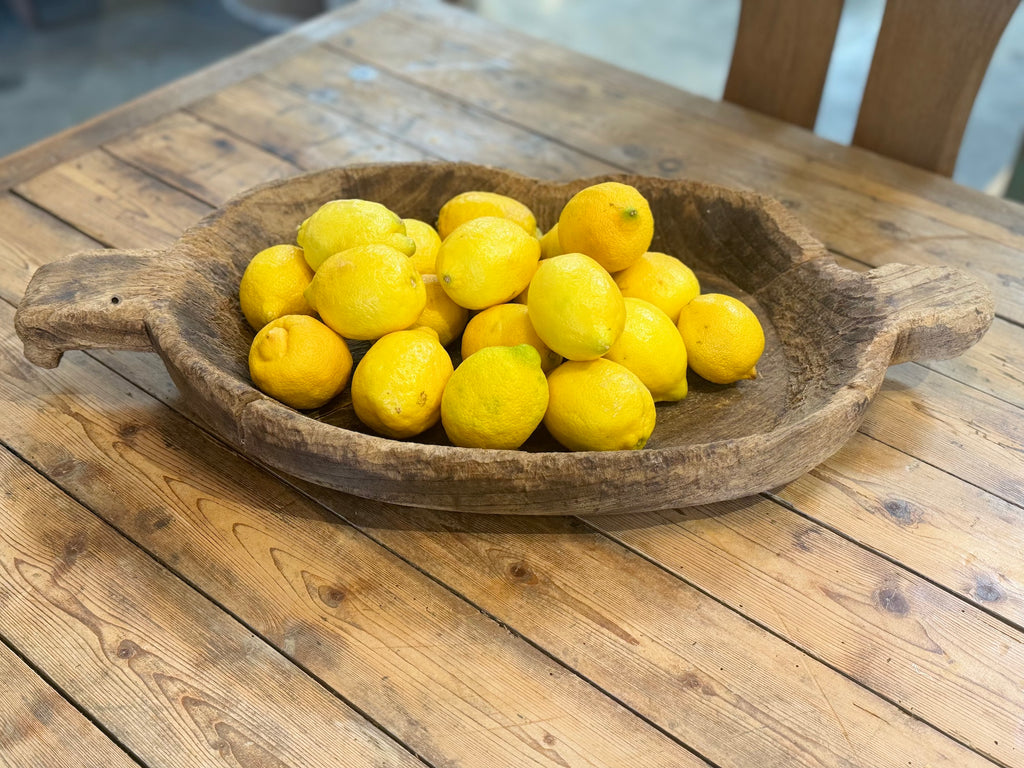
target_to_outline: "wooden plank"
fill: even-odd
[[[15,304],[20,300],[31,276],[41,263],[57,260],[72,252],[100,247],[96,241],[54,219],[52,215],[10,194],[0,194],[0,248],[3,252],[0,262],[0,296]]]
[[[705,764],[691,753],[501,626],[284,484],[246,462],[112,372],[80,353],[68,354],[57,371],[43,373],[23,360],[11,329],[11,309],[0,306],[0,401],[5,405],[0,440],[84,503],[101,510],[105,519],[182,576],[432,764],[473,766],[566,764],[585,766],[622,766],[641,754],[651,766],[700,766]],[[160,605],[182,603],[182,616],[199,609],[185,597],[156,595]],[[97,682],[89,708],[109,705],[113,692]],[[112,573],[97,575],[98,590],[117,583]],[[301,693],[286,705],[305,710]],[[142,571],[139,589],[149,589],[149,575]],[[277,692],[293,687],[279,680]]]
[[[36,674],[6,646],[0,643],[0,679],[4,680],[5,700],[0,710],[0,765],[4,768],[22,768],[26,766],[60,765],[66,768],[93,768],[98,765],[114,768],[137,768],[137,764],[59,694]]]
[[[373,526],[373,535],[381,538],[388,547],[393,548],[413,560],[416,564],[451,585],[458,591],[479,602],[487,610],[523,632],[536,642],[545,631],[556,632],[572,645],[583,647],[590,643],[593,648],[592,634],[585,620],[589,617],[585,614],[582,618],[579,614],[581,608],[575,603],[571,603],[572,609],[564,620],[568,626],[551,627],[553,612],[550,604],[555,598],[548,596],[543,622],[536,620],[541,626],[536,626],[532,623],[523,624],[522,612],[518,605],[508,606],[494,601],[487,596],[493,593],[502,594],[502,590],[493,589],[493,573],[480,569],[466,573],[458,580],[454,580],[448,570],[453,567],[450,562],[442,560],[439,565],[436,554],[430,558],[404,548],[403,540],[412,536],[406,523],[410,513],[406,510],[399,510],[391,508],[385,520]],[[622,677],[618,670],[624,668],[625,661],[620,660],[615,663],[608,664],[605,658],[604,674],[600,668],[584,667],[581,671],[600,685],[606,687],[620,698],[637,707],[645,707],[640,711],[646,714],[649,707],[650,717],[657,717],[666,701],[655,702],[631,698],[633,688],[657,687],[637,685],[635,681],[616,679]],[[612,573],[632,573],[630,577],[624,580],[626,584],[648,584],[656,577],[660,578],[663,574],[652,566],[642,565],[640,560],[632,561],[625,566],[611,558],[610,573],[599,573],[594,571],[596,565],[590,564],[591,570],[582,583],[587,584],[614,584],[616,580]],[[742,730],[761,735],[751,741],[740,740],[741,746],[734,749],[746,750],[733,757],[749,760],[751,756],[762,752],[765,746],[758,740],[768,734],[761,732],[757,722],[740,720],[744,724]],[[762,669],[755,660],[743,658],[730,670],[748,670],[751,677],[755,680],[772,679],[772,670]],[[709,722],[724,721],[734,725],[739,715],[732,711],[713,708],[705,714]],[[763,639],[756,641],[752,640],[740,642],[741,647],[754,647],[757,658],[775,658],[781,651],[773,650],[767,654],[765,650],[765,643],[770,641]],[[331,505],[341,514],[351,517],[353,508],[360,509],[360,504],[342,496],[340,502],[336,497]],[[450,559],[463,565],[467,560],[458,547],[449,542],[442,541],[437,547],[446,552],[453,552]],[[645,658],[645,664],[654,663],[654,668],[672,672],[674,680],[678,675],[678,660],[671,664],[660,658],[661,666]],[[580,670],[578,652],[571,655],[564,651],[564,647],[545,644],[545,648],[549,650],[557,647],[559,653],[566,653],[562,658]],[[576,551],[569,541],[557,541],[559,556],[565,559],[571,557]],[[684,636],[675,652],[680,655],[685,652],[691,659],[694,652],[689,638]],[[710,632],[710,637],[730,636],[740,631],[730,626],[726,628],[716,627]],[[748,687],[754,684],[745,677],[740,680],[730,679],[731,689],[749,691]],[[432,522],[428,519],[425,523],[421,518],[428,513],[416,512],[420,525],[429,531],[436,527],[446,528],[442,522]],[[785,701],[803,702],[807,695],[792,691],[781,696]],[[841,678],[829,679],[823,688],[829,691],[842,687],[846,683],[838,682]],[[677,591],[671,591],[665,600],[676,607],[683,599]],[[876,574],[880,569],[900,571],[881,561],[871,560]],[[605,553],[596,558],[591,555],[585,556],[576,554],[587,564],[593,559],[603,563],[608,557]],[[657,616],[678,616],[678,610],[669,610],[667,604],[664,609],[654,611]],[[629,629],[638,636],[645,637],[652,633],[643,627]],[[841,716],[844,729],[849,733],[852,727],[856,733],[858,726],[850,724],[846,717]],[[571,573],[579,573],[587,570],[580,565],[573,563],[567,570]],[[519,551],[522,558],[529,560],[535,556],[534,549]],[[664,694],[674,699],[681,693],[678,689],[670,688]],[[682,590],[684,596],[689,594],[685,586],[669,580],[674,586],[674,590]],[[725,737],[731,735],[729,731],[712,730],[716,737]],[[702,660],[702,665],[714,668],[714,657]],[[819,720],[815,720],[812,733],[820,733],[822,726]],[[912,687],[908,696],[917,703],[919,696]],[[574,631],[585,633],[575,642],[570,642]],[[728,755],[720,755],[716,752],[713,756],[709,754],[718,763]],[[695,623],[702,628],[707,627],[710,620],[702,620]],[[830,737],[829,742],[841,743],[845,743],[838,734],[834,739]],[[388,537],[387,531],[389,527],[395,531],[398,538]],[[620,595],[616,598],[621,604],[627,603],[628,597]],[[803,741],[814,738],[809,735],[801,732],[799,738]],[[684,730],[676,734],[685,739],[691,731]],[[708,636],[703,636],[700,641],[704,646],[710,643]],[[873,739],[878,736],[873,727],[867,731]],[[861,747],[859,740],[855,737],[851,737],[858,751]],[[485,551],[490,551],[493,547],[483,544],[478,544]],[[774,685],[779,686],[784,684],[784,678],[775,680]],[[877,711],[874,706],[861,702],[861,706],[867,706],[872,711]],[[537,539],[536,532],[532,527],[527,533],[532,533],[532,538]],[[376,506],[372,506],[373,515],[381,514]],[[617,670],[615,677],[609,676],[607,670]],[[892,721],[892,714],[884,714],[884,720]],[[955,698],[955,694],[947,692],[945,699]],[[881,741],[891,749],[892,740]],[[752,691],[749,696],[757,700],[758,694]],[[443,521],[447,516],[437,515],[436,520]],[[918,734],[914,740],[913,748],[917,749]],[[458,524],[463,527],[470,524],[463,520]],[[549,580],[557,577],[549,574],[545,577]],[[711,725],[703,725],[700,727],[706,731]],[[789,514],[780,509],[776,508],[777,513]],[[662,648],[665,642],[663,639],[657,647]],[[581,588],[575,585],[571,594]],[[719,701],[714,701],[716,707],[722,706]],[[786,720],[798,719],[795,714]],[[833,700],[829,706],[835,707],[837,703]],[[817,706],[826,707],[825,703],[819,702]],[[560,590],[565,591],[567,587],[559,585]],[[361,525],[368,524],[363,520],[359,520]],[[618,637],[614,631],[611,638]],[[190,444],[194,446],[197,441],[193,440]],[[524,534],[525,539],[530,539],[529,535]],[[204,463],[217,460],[208,459]],[[908,576],[902,576],[906,579],[913,579]],[[821,678],[819,673],[814,679]],[[850,550],[857,550],[850,545]],[[831,674],[826,669],[823,673]],[[798,706],[805,707],[805,702]],[[556,596],[562,593],[555,591]],[[661,633],[668,631],[662,628]],[[519,562],[514,558],[511,562]],[[688,599],[696,599],[691,595]],[[627,643],[627,651],[631,644]],[[868,642],[862,638],[862,643]],[[734,671],[729,674],[739,674]],[[807,659],[804,664],[811,662]],[[233,470],[232,474],[239,474]],[[971,667],[972,671],[977,667]],[[702,746],[702,750],[708,749]],[[647,600],[651,599],[648,594]],[[221,464],[222,460],[216,463]]]
[[[259,76],[220,91],[188,107],[188,111],[210,124],[217,126],[307,170],[365,162],[390,162],[424,160],[428,154],[341,114],[299,96]]]
[[[757,722],[746,720],[747,721],[740,720],[741,723],[745,722],[748,724],[743,728],[739,728],[740,731],[746,730],[751,734],[756,734],[749,737],[745,737],[747,740],[740,739],[741,747],[735,747],[747,751],[741,752],[740,755],[745,755],[747,760],[752,755],[758,754],[763,748],[761,741],[768,733],[759,729]],[[191,439],[181,438],[179,443],[184,446],[187,445],[190,452],[196,452],[200,454],[193,459],[203,466],[224,466],[224,458],[216,458],[212,456],[203,456],[204,452],[199,446],[203,445],[202,441],[192,438]],[[749,675],[755,680],[762,680],[771,679],[771,672],[762,668],[749,659],[745,658],[729,669],[747,670]],[[650,574],[646,570],[642,570],[638,575],[627,580],[626,583],[645,584],[655,574],[662,573],[652,566],[643,565],[642,569],[650,569]],[[490,604],[484,603],[488,610],[501,610],[500,614],[503,619],[510,622],[521,621],[516,611],[504,608],[496,604]],[[393,510],[395,516],[392,520],[392,524],[397,532],[402,530],[409,526],[401,523],[407,521],[409,512],[405,510]],[[574,631],[586,631],[586,623],[581,624],[581,619],[575,612],[571,612],[565,621],[571,626],[583,627]],[[616,579],[607,574],[601,575],[595,573],[588,578],[586,583],[603,583],[605,582],[614,583]],[[763,641],[753,641],[753,639],[748,643],[743,644],[757,649],[756,653],[760,659],[766,657],[764,651]],[[812,741],[816,738],[813,734],[819,733],[823,726],[815,725],[816,726],[807,733],[801,732],[799,738],[802,740],[808,740]],[[781,696],[784,700],[796,702],[802,702],[805,695],[798,692],[791,692]],[[706,716],[709,721],[717,721],[723,719],[723,714],[722,710],[713,708]],[[600,679],[600,683],[604,683],[612,687],[612,690],[618,692],[617,684],[614,679],[609,679],[606,671]],[[264,489],[257,487],[254,491],[262,498],[280,498],[279,496],[275,497],[272,493]],[[343,514],[350,514],[348,507],[352,502],[346,499],[344,506],[336,503],[335,508]],[[736,718],[741,716],[731,710],[725,710],[729,713],[730,717],[725,719],[726,722],[730,723],[731,727],[735,727]],[[486,573],[476,572],[473,576],[473,580],[486,585]],[[829,682],[826,689],[830,690],[838,686],[842,687],[845,686],[849,687],[845,682],[837,682],[842,679],[837,677],[835,682]],[[239,470],[233,467],[225,467],[226,471],[231,475],[237,478],[245,476]],[[421,558],[416,561],[418,567],[428,567],[432,569],[438,567],[433,562],[427,563]],[[528,629],[528,636],[535,640],[535,634],[541,630],[523,624],[524,631]],[[683,644],[676,649],[678,654],[686,653],[693,654],[692,647],[683,647],[688,644]],[[745,677],[741,681],[733,683],[739,688],[755,684]],[[673,605],[677,605],[681,597],[675,592],[671,592],[670,599]],[[711,634],[712,637],[723,636],[728,636],[726,630],[716,629]],[[163,466],[180,461],[180,458],[175,460],[175,462],[170,462],[165,458],[153,463]],[[567,550],[570,554],[573,550],[568,542],[561,542],[558,546],[562,549]],[[470,588],[466,584],[460,581],[455,584],[456,588],[460,591]],[[673,611],[666,610],[659,612],[659,615],[668,616],[674,616],[678,614]],[[675,698],[679,692],[677,690],[670,688],[665,695]],[[651,715],[656,716],[659,709],[653,704],[648,702],[651,708]],[[874,723],[873,719],[868,721],[872,724],[872,728],[866,730],[865,732],[875,736]],[[920,738],[920,734],[916,734],[914,738],[913,748],[917,749]],[[559,632],[571,636],[569,627],[560,627]],[[866,706],[873,711],[877,711],[873,707],[881,703],[869,704],[862,701],[861,705]],[[785,678],[779,678],[772,684],[777,685],[786,685]],[[575,666],[577,664],[575,655],[572,657],[566,656],[567,661]],[[843,723],[848,732],[851,727],[857,730],[855,726],[851,726],[844,716]],[[668,580],[674,585],[674,589],[681,589],[685,592],[685,587],[675,582]],[[586,646],[587,641],[586,637],[581,637],[578,644],[582,647]],[[641,561],[638,560],[630,565],[630,569],[640,567]],[[613,664],[605,668],[616,670],[621,669],[621,665],[617,665]],[[678,666],[668,666],[667,670],[674,670],[674,674],[678,674]],[[728,735],[732,732],[712,731],[716,735]],[[391,541],[387,541],[388,545],[394,547],[399,546],[399,542]],[[246,591],[251,594],[256,594],[253,587],[246,586]],[[265,530],[268,524],[266,521],[260,521],[259,526]],[[72,374],[76,380],[85,378],[80,374],[76,373]],[[25,406],[34,410],[38,407],[29,402]],[[830,741],[842,744],[845,743],[838,737]],[[613,572],[619,570],[619,566],[613,563],[611,567]],[[546,621],[551,622],[551,611],[548,609]],[[180,564],[180,554],[175,551],[176,558],[175,562]],[[707,664],[713,666],[714,657],[706,660]],[[598,674],[600,670],[592,670],[588,668],[588,673],[593,674]],[[163,437],[165,446],[167,441],[167,434],[165,428]],[[175,539],[180,538],[180,532],[172,532]],[[208,495],[209,493],[210,484],[208,480],[205,486]],[[215,556],[211,554],[205,556],[204,560],[212,559]],[[153,501],[148,499],[144,501],[150,506],[153,506]],[[892,716],[887,714],[884,718],[888,721],[892,721]],[[24,397],[18,397],[18,401],[23,402],[29,399]],[[76,397],[76,402],[82,399],[82,395],[80,392]],[[703,641],[706,646],[710,642],[706,636]],[[817,706],[822,707],[826,706],[823,702],[818,702]],[[140,438],[136,436],[135,444],[137,447]],[[163,552],[162,557],[169,557],[169,553]],[[251,484],[252,480],[247,480],[242,484]],[[773,651],[769,656],[773,656],[780,652]],[[288,505],[294,509],[297,505],[293,503]],[[780,648],[787,648],[786,653],[790,652],[787,646],[780,646]],[[855,739],[854,743],[860,748],[859,742]],[[309,547],[315,549],[316,545],[312,543]],[[855,698],[860,694],[850,693]],[[137,424],[135,420],[131,419],[130,423]],[[689,731],[683,731],[680,736],[684,735]],[[199,553],[198,556],[203,558],[203,553]],[[82,493],[82,491],[76,489],[76,493]],[[425,527],[428,529],[431,527],[428,523]],[[620,600],[626,600],[626,597],[620,597]],[[807,705],[801,703],[799,706],[803,707]],[[651,671],[650,674],[654,675],[656,671]],[[850,688],[851,691],[856,691],[856,688]],[[719,706],[717,699],[714,705]],[[135,460],[135,465],[139,464],[138,460]],[[254,570],[251,566],[246,570]],[[797,720],[796,713],[792,717]],[[529,551],[526,555],[533,556]],[[571,569],[574,573],[578,568]],[[803,664],[810,663],[807,659]],[[132,356],[137,359],[142,356]],[[203,538],[210,538],[208,534]],[[756,697],[756,693],[749,694]],[[190,577],[195,578],[190,572]],[[831,706],[836,706],[834,701]],[[216,592],[220,594],[220,588]],[[136,504],[144,502],[137,501]],[[407,531],[401,534],[406,535]],[[805,680],[804,685],[809,681]],[[865,764],[872,764],[870,761]],[[626,691],[622,691],[624,696]],[[834,747],[829,747],[829,749],[834,749]],[[675,664],[680,663],[676,660]],[[484,596],[479,598],[483,600]],[[627,642],[627,651],[629,645]],[[138,435],[139,431],[134,434]],[[309,551],[308,547],[305,551]],[[445,579],[449,578],[445,575]],[[838,726],[830,726],[834,728]],[[563,555],[567,557],[570,555]],[[638,686],[642,688],[645,686]],[[813,721],[817,723],[820,721]]]
[[[761,138],[724,129],[670,100],[671,88],[660,99],[637,86],[637,77],[587,61],[541,44],[502,59],[505,37],[499,36],[486,48],[447,30],[443,42],[433,30],[411,24],[403,17],[384,15],[333,40],[331,44],[359,61],[488,112],[512,123],[562,140],[623,170],[666,176],[685,176],[733,186],[750,187],[784,200],[829,248],[874,265],[896,260],[908,263],[960,265],[984,279],[999,300],[999,312],[1018,322],[1024,322],[1024,283],[1012,277],[1024,244],[1021,236],[972,217],[957,214],[954,224],[943,220],[949,209],[808,158],[806,154],[779,148]],[[680,142],[677,125],[685,123],[687,142]]]
[[[760,0],[754,3],[748,0],[742,3],[735,43],[723,99],[813,130],[816,120],[844,0]]]
[[[127,165],[101,150],[95,150],[73,160],[54,167],[17,186],[16,193],[36,203],[46,202],[41,206],[58,217],[71,223],[85,234],[104,243],[117,243],[124,248],[139,248],[169,246],[189,226],[195,223],[210,210],[209,206]]]
[[[320,16],[250,48],[148,93],[100,115],[0,160],[0,191],[5,191],[55,165],[67,161],[139,126],[144,125],[189,103],[246,78],[353,25],[357,25],[388,8],[390,3],[380,0],[362,1],[331,15]]]
[[[585,177],[617,170],[613,166],[545,138],[532,131],[489,118],[480,110],[437,95],[375,67],[363,65],[324,48],[316,48],[264,73],[267,80],[367,125],[371,125],[397,139],[438,157],[497,165],[517,171],[527,166],[536,177],[560,179]]]
[[[534,519],[499,518],[421,511],[412,525],[405,510],[367,502],[356,502],[329,491],[309,490],[373,536],[571,665],[599,685],[691,743],[718,766],[774,765],[935,765],[985,761],[952,742],[813,659],[761,631],[729,609],[639,557],[626,552],[582,523],[562,518]],[[826,633],[835,629],[829,616],[815,612],[812,620]],[[649,518],[621,525],[642,535]]]
[[[0,606],[4,612],[4,637],[148,766],[279,765],[347,766],[354,764],[422,765],[419,761],[213,604],[185,585],[8,452],[0,448],[0,476],[6,494],[0,529]],[[42,440],[55,438],[37,418],[33,425]],[[152,507],[136,510],[152,524],[159,519]],[[90,471],[83,462],[76,470]]]
[[[1019,728],[1024,699],[1018,670],[1024,669],[1024,635],[953,596],[817,526],[763,499],[608,520],[592,518],[591,524],[727,604],[738,606],[750,617],[968,745],[1006,765],[1021,765],[1024,754]]]
[[[1021,483],[1024,448],[1024,419],[1019,408],[978,392],[965,393],[963,387],[953,380],[919,366],[903,366],[890,368],[880,391],[868,409],[861,427],[863,433],[980,487],[1019,506],[1024,504],[1024,487]]]
[[[997,318],[981,341],[959,357],[943,361],[926,362],[926,367],[1018,407],[1024,408],[1024,327]]]
[[[947,176],[953,174],[961,141],[976,95],[1002,33],[1019,4],[1019,0],[989,0],[981,5],[971,0],[894,0],[887,2],[853,138],[854,144]]]
[[[772,155],[782,150],[798,154],[810,163],[843,177],[856,176],[856,181],[873,189],[864,190],[884,199],[887,192],[910,196],[919,209],[940,212],[948,224],[960,219],[964,228],[988,236],[998,241],[1001,235],[1024,236],[1024,209],[1016,202],[997,198],[952,182],[947,178],[890,159],[855,146],[844,146],[820,137],[800,127],[729,104],[701,98],[646,77],[625,73],[607,62],[564,51],[559,55],[563,66],[586,67],[594,81],[620,85],[631,93],[673,106],[685,114],[688,131],[694,122],[713,124],[719,133],[740,135]],[[396,0],[396,15],[435,30],[444,29],[427,54],[433,66],[450,66],[452,61],[467,66],[464,45],[485,40],[489,42],[492,62],[535,61],[532,57],[541,54],[544,62],[558,47],[508,27],[501,27],[477,14],[467,13],[449,5],[415,0]]]
[[[778,497],[848,537],[887,556],[1024,628],[1024,562],[1019,555],[1024,549],[1024,510],[871,438],[858,433],[840,452],[806,475],[775,492]]]
[[[233,196],[244,191],[255,184],[296,175],[300,170],[297,166],[184,113],[173,113],[103,146],[110,154],[213,206],[221,205]]]

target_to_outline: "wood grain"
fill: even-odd
[[[213,206],[217,206],[251,186],[254,179],[262,182],[292,176],[300,172],[299,167],[184,113],[179,111],[104,145],[110,154]]]
[[[306,170],[364,162],[407,161],[428,159],[427,153],[332,110],[275,85],[262,77],[256,77],[218,92],[188,107],[189,111],[208,123],[228,131]]]
[[[505,612],[499,612],[499,606],[485,602],[485,605],[489,611],[495,612],[500,616],[504,616]],[[433,568],[437,566],[431,564],[427,566],[427,561],[421,557],[416,557],[415,561],[419,567],[427,567]],[[454,585],[461,593],[470,588],[465,583],[461,581]],[[387,543],[389,547],[401,547],[400,543],[392,540],[386,540],[385,543]],[[755,671],[755,676],[759,679],[763,679],[766,673]],[[614,684],[610,681],[605,681],[602,677],[601,684],[611,686]],[[636,579],[637,583],[644,583],[648,580],[646,577],[642,579]],[[535,630],[531,627],[528,633],[533,638]],[[480,581],[480,574],[478,573],[474,575],[476,580]],[[746,669],[749,663],[744,661],[742,666]],[[652,713],[656,711],[656,709],[652,704],[650,707]],[[402,515],[402,517],[407,517],[408,513],[396,513]],[[449,577],[444,575],[445,582],[449,581]],[[618,689],[612,686],[611,690],[618,692]],[[592,581],[598,577],[594,576],[587,581]],[[485,597],[478,597],[477,599],[484,601]],[[396,524],[395,519],[392,519],[392,525]],[[830,683],[829,688],[834,687]],[[574,661],[569,662],[575,665]],[[337,504],[334,508],[339,508]],[[340,510],[344,514],[345,514],[344,510]],[[752,749],[756,749],[756,747],[752,747]],[[512,614],[509,614],[510,618]],[[592,673],[592,671],[587,672]]]
[[[853,540],[877,551],[1024,628],[1024,563],[1019,556],[1024,549],[1023,509],[863,434],[858,434],[835,455],[800,479],[777,491],[777,496]]]
[[[0,439],[85,503],[102,510],[107,520],[186,579],[432,764],[455,762],[467,766],[521,765],[622,766],[641,753],[651,766],[701,766],[704,762],[469,605],[284,484],[251,465],[96,362],[79,355],[69,357],[57,371],[41,379],[26,365],[9,330],[11,309],[0,306],[0,400],[8,417],[0,427]],[[193,601],[166,595],[167,610],[200,611]],[[115,694],[99,685],[86,706],[99,707]],[[228,681],[210,677],[210,690],[232,691]],[[280,706],[305,712],[300,693]],[[98,587],[117,583],[113,574],[96,575]],[[127,608],[119,614],[133,627],[136,615]],[[303,688],[279,680],[277,691]],[[28,633],[32,623],[18,620]]]
[[[0,474],[6,494],[0,535],[0,598],[6,638],[149,766],[347,766],[352,764],[413,766],[421,763],[211,603],[193,591],[8,452],[0,448]],[[68,446],[57,476],[96,471],[85,462],[76,463]],[[56,438],[37,417],[33,425],[42,440]],[[151,506],[138,512],[159,520]]]
[[[700,119],[690,101],[666,86],[646,88],[639,78],[540,43],[531,47],[515,45],[514,56],[505,52],[506,36],[497,36],[485,47],[477,38],[450,30],[443,39],[401,16],[386,14],[331,41],[330,45],[372,66],[482,110],[488,114],[570,144],[623,170],[752,188],[783,200],[829,248],[877,266],[889,261],[917,264],[951,264],[975,271],[994,292],[1006,317],[1024,323],[1024,284],[1012,277],[1024,239],[1018,234],[928,202],[913,195],[820,162],[804,153],[780,148],[760,136],[726,130],[719,124]],[[679,141],[678,125],[685,125],[687,142]],[[776,123],[765,129],[774,138]],[[559,72],[556,80],[543,72]]]
[[[94,150],[71,161],[53,167],[19,185],[16,189],[18,194],[33,202],[43,203],[42,207],[73,225],[87,235],[104,243],[126,243],[125,248],[153,248],[169,245],[188,227],[195,223],[210,210],[209,206],[127,165],[102,150]]]
[[[26,766],[62,765],[66,768],[94,768],[97,764],[114,768],[136,768],[137,764],[33,671],[7,647],[0,642],[0,679],[4,680],[5,700],[0,710],[0,765],[4,768],[22,768]]]
[[[310,493],[372,535],[630,705],[694,745],[716,765],[897,765],[988,764],[975,754],[962,749],[830,669],[763,632],[735,612],[641,558],[626,552],[576,519],[489,518],[418,510],[413,518],[405,510],[369,502],[356,502],[323,489],[309,488]],[[817,615],[826,633],[832,626]]]
[[[306,98],[380,130],[429,154],[447,159],[469,161],[517,170],[528,164],[531,175],[546,179],[575,179],[615,170],[612,166],[517,126],[488,118],[481,110],[432,93],[376,67],[364,65],[320,47],[267,70],[265,78]]]
[[[1019,4],[1019,0],[989,0],[981,4],[970,0],[894,0],[887,2],[853,137],[853,143],[907,163],[952,176],[964,131],[979,87],[1002,33]]]
[[[742,2],[735,44],[723,99],[809,129],[814,127],[844,0],[759,0]]]
[[[153,392],[155,387],[165,398],[176,397],[176,391],[170,384],[166,373],[159,365],[145,364],[145,360],[139,360],[140,364],[131,370],[132,379],[138,381],[140,376],[145,377],[146,385]],[[8,243],[21,243],[17,247],[27,251],[31,246],[30,241],[17,239],[31,230],[31,221],[13,218],[16,209],[20,211],[19,207],[11,211],[12,218],[7,219],[12,224],[6,234]],[[123,370],[129,359],[123,356],[111,355],[106,358],[111,364],[120,364]],[[1017,370],[1010,365],[1004,374],[1011,378]],[[944,579],[945,573],[941,572],[928,574],[933,578]],[[952,589],[959,589],[958,582],[943,581]],[[965,390],[959,397],[970,397]],[[1012,334],[1008,343],[1012,349]],[[1007,326],[1012,331],[1016,329],[1012,326]],[[992,359],[999,360],[1001,354]],[[980,357],[982,362],[988,358]],[[1007,418],[1011,418],[1008,411]],[[972,355],[974,350],[967,354]]]
[[[731,503],[711,508],[660,512],[635,520],[609,518],[591,521],[597,527],[725,603],[739,607],[748,616],[903,707],[996,760],[1009,765],[1020,765],[1024,750],[1018,729],[1024,698],[1016,671],[1024,662],[1024,635],[956,598],[791,513],[765,500],[751,504]]]
[[[1021,456],[1024,451],[1024,420],[1021,416],[1021,409],[996,398],[975,392],[966,397],[963,389],[951,379],[923,368],[897,367],[889,370],[885,382],[861,426],[861,431],[908,454],[959,477],[1017,505],[1024,505],[1024,487],[1021,483]]]

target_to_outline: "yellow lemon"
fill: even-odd
[[[626,318],[624,331],[606,354],[604,358],[617,362],[636,374],[651,393],[655,401],[678,401],[687,395],[687,358],[686,349],[679,331],[675,324],[664,312],[654,305],[640,299],[625,297]]]
[[[323,205],[300,225],[297,235],[298,245],[303,248],[306,261],[313,270],[317,270],[324,261],[334,254],[356,246],[379,243],[387,244],[408,256],[413,255],[416,246],[412,238],[408,236],[402,219],[380,203],[356,199],[333,200]]]
[[[542,361],[535,348],[527,343],[513,347],[487,347],[465,359],[454,372],[447,384],[441,401],[441,420],[446,433],[455,446],[476,448],[517,449],[542,422],[548,403],[548,384],[540,365]]]
[[[528,344],[538,351],[542,370],[547,374],[562,362],[562,357],[550,349],[539,337],[531,324],[527,306],[516,303],[498,305],[484,310],[472,318],[466,326],[462,337],[461,353],[464,360],[481,349],[494,346],[514,347],[523,344]]]
[[[257,253],[248,264],[240,281],[239,296],[242,311],[249,324],[257,331],[269,322],[285,315],[294,314],[312,315],[314,311],[303,295],[313,277],[313,272],[306,263],[302,249],[292,245],[276,245]]]
[[[588,360],[598,358],[605,354],[619,337],[625,324],[625,306],[621,293],[608,272],[592,259],[578,252],[561,255],[542,261],[529,285],[528,304],[529,318],[538,335],[548,347],[569,360]]]
[[[541,252],[541,259],[548,259],[563,253],[558,235],[558,224],[556,223],[551,229],[540,238]]]
[[[452,198],[443,205],[439,213],[437,230],[441,238],[445,239],[458,227],[466,222],[479,217],[500,217],[513,222],[519,226],[530,236],[534,236],[537,228],[534,214],[526,205],[508,196],[486,191],[467,191]]]
[[[564,206],[558,221],[558,236],[561,248],[567,253],[578,252],[588,255],[611,273],[630,267],[648,250],[653,236],[654,220],[647,200],[632,186],[616,182],[604,182],[586,188],[575,194]]]
[[[461,334],[466,327],[469,316],[469,310],[460,306],[450,299],[441,286],[436,276],[432,274],[426,274],[422,276],[426,292],[426,305],[413,327],[429,327],[437,333],[440,343],[446,346]]]
[[[682,308],[700,293],[699,283],[692,270],[676,258],[660,252],[647,252],[631,266],[615,274],[614,278],[624,297],[634,297],[650,302],[665,312],[674,323],[678,321],[679,314]]]
[[[415,251],[412,255],[414,265],[421,275],[434,274],[437,253],[441,245],[441,238],[431,225],[416,219],[404,219],[406,234],[415,242]]]
[[[742,301],[722,294],[703,294],[692,300],[681,311],[678,326],[686,348],[690,367],[703,378],[714,383],[727,384],[743,379],[756,378],[756,365],[765,348],[765,336],[758,318]]]
[[[563,363],[548,376],[549,404],[543,421],[548,430],[559,443],[573,451],[635,450],[643,448],[655,427],[656,415],[654,401],[650,393],[637,376],[620,364],[603,358],[597,360]]]
[[[250,375],[256,387],[265,393],[294,408],[309,409],[322,406],[342,391],[348,382],[353,360],[345,340],[321,322],[307,315],[287,315],[267,323],[256,335],[251,346],[248,359]]]
[[[331,256],[319,268],[304,295],[326,324],[345,338],[363,340],[375,339],[393,331],[407,328],[417,320],[426,305],[426,293],[422,278],[406,255],[388,245],[375,244],[354,247]]]
[[[446,293],[458,304],[469,309],[482,309],[510,301],[528,286],[536,268],[540,252],[538,240],[507,219],[487,216],[470,220],[456,228],[443,242],[436,260],[437,275]]]
[[[428,328],[392,332],[377,340],[358,364],[352,379],[351,395],[355,414],[363,423],[382,435],[398,439],[412,437],[430,428],[440,420],[441,399],[446,384],[454,369],[447,351],[441,345],[435,332]]]

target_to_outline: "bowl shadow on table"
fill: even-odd
[[[596,528],[609,534],[655,527],[684,524],[689,521],[743,513],[748,507],[764,503],[764,497],[757,495],[711,504],[682,508],[594,516],[489,514],[471,513],[398,505],[364,498],[316,485],[267,467],[268,472],[277,476],[307,497],[325,513],[336,517],[338,524],[349,524],[366,531],[398,531],[458,535],[568,535],[593,536]],[[305,506],[290,506],[281,510],[280,514],[308,519],[317,517],[318,513]]]

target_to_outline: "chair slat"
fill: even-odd
[[[993,52],[1020,0],[888,0],[852,143],[907,163],[946,175],[952,175],[968,118]]]
[[[724,94],[726,100],[810,129],[814,127],[844,0],[743,0],[731,66]]]

